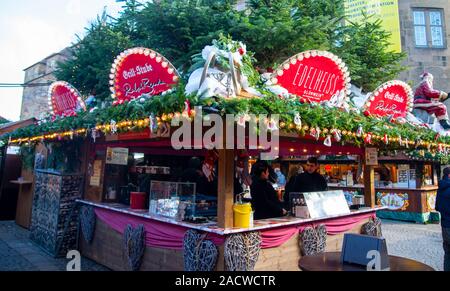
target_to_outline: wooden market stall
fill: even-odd
[[[350,85],[349,72],[342,60],[328,52],[310,51],[298,54],[285,62],[268,78],[264,95],[251,87],[231,52],[217,54],[213,49],[205,60],[205,66],[192,74],[186,86],[175,87],[180,77],[169,61],[156,52],[145,48],[134,48],[126,51],[116,59],[111,69],[111,89],[114,102],[112,107],[101,110],[86,108],[79,93],[66,82],[58,82],[51,86],[49,98],[52,110],[59,117],[24,133],[18,131],[11,143],[39,143],[45,140],[58,145],[62,156],[77,153],[78,166],[67,176],[51,171],[40,171],[40,184],[35,186],[36,215],[32,227],[33,236],[44,245],[43,237],[49,233],[57,235],[48,247],[56,256],[72,248],[74,228],[80,219],[79,249],[83,255],[115,270],[188,270],[197,271],[220,270],[298,270],[298,260],[305,254],[341,250],[343,234],[352,232],[379,235],[379,223],[375,213],[386,208],[376,205],[375,170],[378,165],[378,150],[391,142],[401,147],[414,146],[413,138],[423,138],[433,150],[450,147],[443,138],[431,141],[429,130],[416,128],[409,124],[394,124],[366,116],[372,105],[376,105],[372,112],[392,113],[399,118],[404,118],[411,105],[411,90],[408,85],[398,81],[385,83],[366,103],[363,115],[347,104]],[[364,206],[350,210],[341,191],[307,193],[318,196],[317,204],[308,204],[309,216],[301,217],[288,216],[250,222],[250,215],[238,220],[236,194],[240,193],[236,179],[246,178],[246,154],[262,157],[269,152],[272,159],[300,155],[357,155],[362,162]],[[216,57],[229,64],[229,71],[210,71]],[[188,170],[203,172],[203,180],[188,180],[183,175]],[[53,221],[44,219],[45,198],[52,202]],[[390,135],[394,126],[401,128],[410,141]],[[60,181],[66,179],[70,192],[62,204],[59,198],[64,195]],[[46,179],[55,181],[51,191],[43,191]],[[384,105],[395,103],[394,112],[376,102],[381,98]],[[195,167],[191,164],[194,155],[203,162]],[[203,86],[205,90],[200,96],[191,97]],[[249,114],[276,114],[280,116],[253,116]],[[331,199],[335,199],[331,207],[323,207]],[[235,114],[229,123],[227,118],[226,113]],[[239,47],[241,43],[233,42],[229,47]],[[312,213],[317,207],[325,211]],[[219,134],[211,134],[218,126]],[[237,223],[247,219],[248,225]]]
[[[439,216],[435,211],[435,203],[438,186],[438,172],[440,169],[440,163],[436,161],[426,161],[423,159],[414,159],[406,155],[402,152],[397,152],[397,154],[392,156],[379,156],[379,166],[374,167],[375,174],[374,179],[375,185],[376,205],[388,207],[386,209],[377,213],[378,218],[385,218],[397,220],[412,221],[419,223],[423,223],[435,221],[439,221]],[[358,182],[358,178],[353,179],[354,183],[348,184],[345,175],[333,183],[329,183],[329,189],[342,189],[346,195],[350,196],[361,195],[364,191],[364,185]],[[354,168],[358,168],[358,164],[354,163]]]
[[[80,248],[83,255],[115,270],[129,270],[127,257],[123,255],[123,236],[128,224],[133,226],[144,225],[147,232],[145,241],[146,246],[140,270],[185,270],[185,236],[187,231],[193,230],[202,234],[217,247],[217,264],[214,270],[225,270],[230,269],[226,259],[227,243],[236,239],[251,237],[261,242],[259,254],[252,258],[254,270],[298,270],[298,261],[302,254],[299,234],[307,227],[325,225],[327,230],[326,243],[326,251],[337,251],[341,249],[344,232],[361,233],[361,227],[375,217],[375,212],[381,208],[373,206],[351,211],[349,214],[317,218],[298,218],[290,216],[255,221],[253,226],[248,228],[234,227],[232,206],[235,202],[234,184],[235,168],[235,150],[219,150],[217,169],[218,173],[217,219],[212,219],[202,223],[194,223],[171,217],[153,214],[147,209],[133,209],[119,202],[119,196],[114,202],[107,199],[108,187],[104,184],[108,175],[105,166],[99,167],[99,173],[93,173],[86,181],[85,199],[79,201],[85,206],[93,207],[96,217],[95,231],[91,243],[80,238]],[[127,134],[117,134],[118,141],[97,140],[95,144],[90,143],[96,153],[95,158],[86,164],[91,165],[96,163],[105,165],[107,148],[127,148],[129,153],[144,152],[157,156],[166,156],[158,166],[168,166],[169,159],[174,159],[183,164],[183,156],[205,156],[205,151],[176,151],[171,148],[168,138],[145,139],[123,141]],[[359,155],[363,152],[360,148],[348,146],[343,147],[337,146],[330,148],[320,144],[299,138],[290,138],[282,137],[280,141],[281,156],[306,148],[315,153],[319,151],[325,154],[345,150]],[[135,164],[128,164],[130,170]],[[166,180],[174,180],[169,175]],[[170,166],[170,173],[175,169]],[[369,203],[376,203],[368,198]],[[97,185],[97,177],[101,178]]]

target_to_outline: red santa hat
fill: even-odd
[[[428,72],[424,72],[421,76],[420,74],[420,78],[423,80],[429,79],[433,79],[434,78],[432,74]]]

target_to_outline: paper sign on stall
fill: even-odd
[[[108,146],[107,151],[106,160],[106,164],[124,165],[128,165],[128,155],[129,151],[128,148],[109,148]]]
[[[304,196],[311,218],[319,218],[336,215],[350,214],[350,210],[342,190],[336,191],[314,192],[304,193]]]
[[[100,181],[102,169],[102,162],[101,160],[98,160],[94,161],[93,169],[93,173],[90,179],[90,186],[99,187],[100,185]]]

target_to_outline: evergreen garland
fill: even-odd
[[[170,93],[162,96],[155,96],[145,99],[139,98],[127,103],[92,112],[79,112],[77,116],[57,119],[51,122],[45,122],[37,126],[31,126],[17,130],[11,134],[11,140],[36,137],[51,134],[57,134],[53,138],[63,139],[68,137],[60,136],[63,132],[81,129],[91,129],[101,125],[109,125],[112,119],[118,123],[128,121],[128,126],[119,127],[118,132],[135,131],[141,131],[148,126],[137,123],[138,120],[147,118],[152,114],[159,117],[165,117],[163,121],[169,122],[175,113],[183,113],[185,100],[189,100],[192,108],[199,106],[213,108],[222,115],[229,114],[237,115],[242,114],[279,114],[281,130],[289,132],[297,132],[302,135],[307,135],[310,128],[322,128],[321,137],[325,138],[334,129],[342,130],[342,144],[350,143],[359,146],[363,145],[365,139],[355,134],[361,126],[365,134],[369,133],[374,137],[372,144],[382,149],[402,148],[396,138],[408,139],[410,151],[416,148],[427,148],[427,143],[441,143],[450,145],[450,137],[437,136],[434,131],[424,128],[420,128],[407,124],[393,124],[382,118],[367,117],[357,111],[351,112],[346,112],[336,108],[328,108],[321,105],[302,103],[296,98],[283,99],[265,90],[265,96],[261,98],[246,98],[218,99],[214,98],[202,99],[193,95],[187,96],[183,93],[185,86],[181,85]],[[302,128],[292,127],[294,116],[298,112],[302,119]],[[387,145],[382,140],[386,134],[391,140]],[[9,136],[4,136],[4,142],[8,141]],[[84,132],[81,137],[87,136],[88,132]],[[42,140],[36,139],[32,142],[38,142]]]

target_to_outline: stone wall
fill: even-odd
[[[399,0],[399,7],[401,34],[402,49],[407,55],[404,65],[408,66],[408,70],[400,75],[400,79],[411,83],[414,87],[418,84],[420,80],[419,76],[425,71],[432,73],[435,77],[434,88],[449,92],[450,90],[450,69],[447,64],[450,60],[450,52],[448,48],[448,38],[450,31],[450,0]],[[444,17],[444,35],[446,46],[444,49],[416,48],[415,44],[413,20],[413,8],[438,8],[443,9]]]
[[[25,78],[24,82],[26,85],[48,83],[56,82],[56,78],[53,73],[57,68],[58,62],[63,62],[70,57],[70,49],[67,48],[56,54],[52,55],[28,68],[25,71]],[[49,113],[48,96],[48,92],[49,86],[43,85],[37,86],[26,86],[24,89],[22,99],[21,118],[22,120],[34,117],[37,118],[41,118],[44,114]]]

